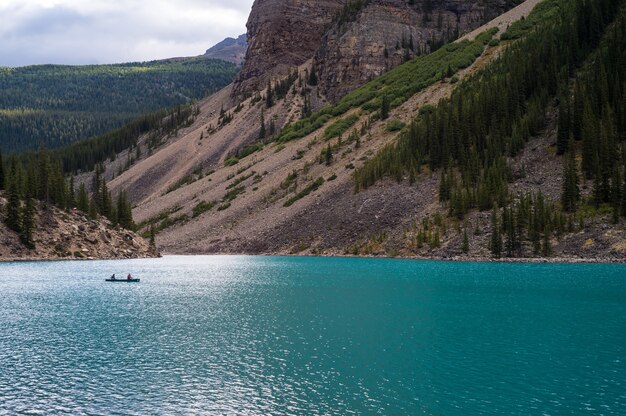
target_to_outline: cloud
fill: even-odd
[[[0,66],[15,66],[50,63],[71,64],[93,64],[151,60],[179,56],[190,56],[202,54],[206,49],[228,36],[235,37],[245,32],[245,25],[253,0],[179,0],[175,2],[163,0],[4,0],[0,5],[0,13],[3,23],[0,27]]]

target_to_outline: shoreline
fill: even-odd
[[[0,258],[0,263],[56,262],[73,261],[81,262],[98,261],[111,261],[156,259],[168,256],[194,257],[207,256],[247,256],[256,257],[315,258],[337,258],[403,260],[427,261],[453,263],[534,264],[607,264],[626,265],[626,258],[621,259],[615,258],[593,258],[571,257],[543,257],[521,258],[505,258],[471,257],[407,256],[386,256],[366,255],[360,256],[336,254],[303,254],[273,253],[247,253],[225,252],[191,253],[181,253],[171,252],[169,253],[162,253],[158,256],[145,256],[130,258],[53,258]]]
[[[23,258],[0,258],[0,265],[4,263],[27,263],[31,262],[36,263],[61,262],[71,261],[72,262],[84,262],[107,261],[139,260],[151,259],[155,259],[163,257],[163,254],[158,256],[143,256],[128,258],[112,258],[108,257],[96,258],[98,257],[80,258],[71,257],[65,258],[39,258],[35,257]]]

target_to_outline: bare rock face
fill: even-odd
[[[269,75],[280,74],[285,74],[289,69],[302,64],[311,58],[319,46],[322,36],[338,11],[342,9],[347,0],[255,0],[247,23],[249,44],[244,64],[236,80],[233,94],[238,95],[247,93],[264,87]]]
[[[234,63],[239,66],[242,65],[247,48],[247,38],[245,33],[237,38],[227,38],[207,50],[204,56],[215,59],[219,59]]]
[[[347,0],[255,0],[248,23],[248,34],[249,44],[244,65],[235,82],[233,95],[241,95],[264,88],[269,76],[285,75],[289,69],[302,64],[313,57],[320,82],[320,90],[330,101],[335,101],[359,86],[411,58],[423,53],[427,53],[456,37],[475,28],[520,3],[523,0],[373,0],[361,2],[359,7]]]
[[[398,65],[421,54],[427,53],[465,33],[471,31],[514,5],[512,1],[500,0],[418,0],[414,1],[398,0],[379,0],[369,2],[366,6],[334,24],[324,35],[315,56],[315,64],[320,82],[321,90],[330,101],[336,101],[349,92]]]

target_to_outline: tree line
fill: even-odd
[[[37,204],[44,212],[53,206],[69,211],[75,208],[81,211],[91,219],[97,219],[99,215],[106,217],[114,224],[133,231],[135,226],[132,216],[132,207],[124,191],[120,192],[114,200],[102,175],[102,168],[97,166],[93,179],[93,192],[90,196],[83,182],[77,187],[73,176],[66,178],[61,160],[51,156],[50,152],[42,150],[26,159],[19,159],[14,156],[7,162],[3,162],[2,152],[0,155],[0,188],[7,200],[3,220],[8,227],[19,234],[21,241],[29,248],[34,248],[33,233],[36,228]]]

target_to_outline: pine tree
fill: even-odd
[[[11,175],[9,179],[8,187],[7,191],[8,195],[8,201],[6,211],[6,217],[5,222],[8,227],[15,232],[20,233],[22,228],[21,211],[21,206],[19,193],[15,175]]]
[[[387,119],[389,116],[390,107],[389,98],[387,95],[383,95],[380,112],[380,118],[383,120]]]
[[[565,160],[564,169],[562,190],[562,194],[561,198],[562,206],[565,212],[571,213],[576,211],[580,197],[579,180],[577,167],[574,152],[573,145],[570,141],[570,150]]]
[[[259,132],[259,139],[262,140],[266,137],[266,129],[265,124],[264,111],[262,111],[261,114],[261,121],[260,119],[261,124]]]
[[[582,155],[582,169],[586,178],[593,178],[596,173],[596,165],[599,163],[597,150],[598,136],[598,126],[594,119],[589,105],[587,104],[583,113],[582,129],[581,133],[583,142]]]
[[[33,232],[35,225],[35,204],[33,199],[29,196],[28,196],[25,203],[22,214],[22,223],[20,239],[25,246],[30,249],[34,249],[35,245],[33,239]]]
[[[83,212],[83,213],[87,214],[89,211],[90,206],[89,197],[87,193],[86,188],[84,183],[81,183],[79,187],[77,199],[77,208]]]
[[[5,184],[5,172],[3,160],[2,156],[2,152],[0,150],[0,190],[4,190],[6,185]]]
[[[626,168],[625,170],[624,179],[623,183],[622,192],[621,207],[622,215],[626,217]]]
[[[516,223],[516,216],[513,211],[511,207],[503,209],[503,223],[504,229],[506,233],[506,245],[505,243],[507,257],[513,257],[516,253],[518,251],[519,245],[518,227]]]
[[[492,232],[490,242],[490,250],[494,257],[499,258],[501,257],[503,245],[501,233],[500,228],[500,224],[498,218],[498,208],[496,203],[493,208],[491,218],[491,222]]]
[[[316,69],[315,65],[313,65],[310,72],[308,80],[308,84],[311,86],[317,86],[318,84],[318,78],[316,73]]]
[[[151,225],[150,228],[150,232],[149,230],[150,236],[149,243],[152,248],[156,248],[156,244],[155,237],[156,236],[155,231],[154,225]]]
[[[95,200],[94,201],[94,196],[91,197],[89,201],[88,212],[88,218],[92,220],[96,219],[98,215],[98,213]]]
[[[621,177],[620,168],[616,166],[614,170],[611,182],[611,203],[613,214],[613,223],[617,224],[621,213],[622,191],[622,181]]]
[[[557,135],[557,154],[560,155],[564,154],[568,150],[568,146],[570,141],[571,120],[570,119],[570,108],[569,97],[566,95],[560,99],[559,106],[558,128]]]
[[[542,255],[545,257],[551,256],[552,252],[552,248],[550,239],[551,235],[551,231],[550,227],[546,224],[543,235],[542,251]]]
[[[113,210],[113,205],[110,191],[109,191],[105,181],[103,179],[101,188],[99,192],[100,196],[99,198],[101,202],[101,209],[99,213],[107,218],[112,221],[114,221]]]
[[[50,187],[52,180],[52,170],[50,160],[48,155],[46,151],[40,150],[37,155],[38,175],[38,184],[39,188],[36,196],[40,201],[50,202],[51,191]]]
[[[274,118],[271,118],[270,121],[269,132],[270,136],[273,136],[275,134],[276,130],[275,122]]]
[[[330,144],[330,142],[327,146],[327,148],[325,154],[325,161],[326,165],[331,165],[333,158],[332,150]]]
[[[96,212],[102,212],[102,207],[103,205],[101,189],[102,183],[102,173],[100,164],[95,166],[94,175],[92,181],[92,200],[95,207]]]
[[[118,195],[117,202],[117,223],[122,227],[129,230],[134,230],[135,226],[132,216],[132,209],[130,204],[127,198],[125,191],[122,190]]]
[[[75,181],[74,176],[71,176],[69,181],[68,190],[68,195],[67,208],[70,209],[76,207],[76,198],[75,185]]]
[[[274,93],[272,89],[271,80],[268,80],[266,98],[266,104],[267,108],[271,108],[274,104]]]
[[[462,247],[462,251],[464,254],[468,254],[470,249],[469,245],[469,241],[467,232],[467,228],[464,228],[463,238]]]

